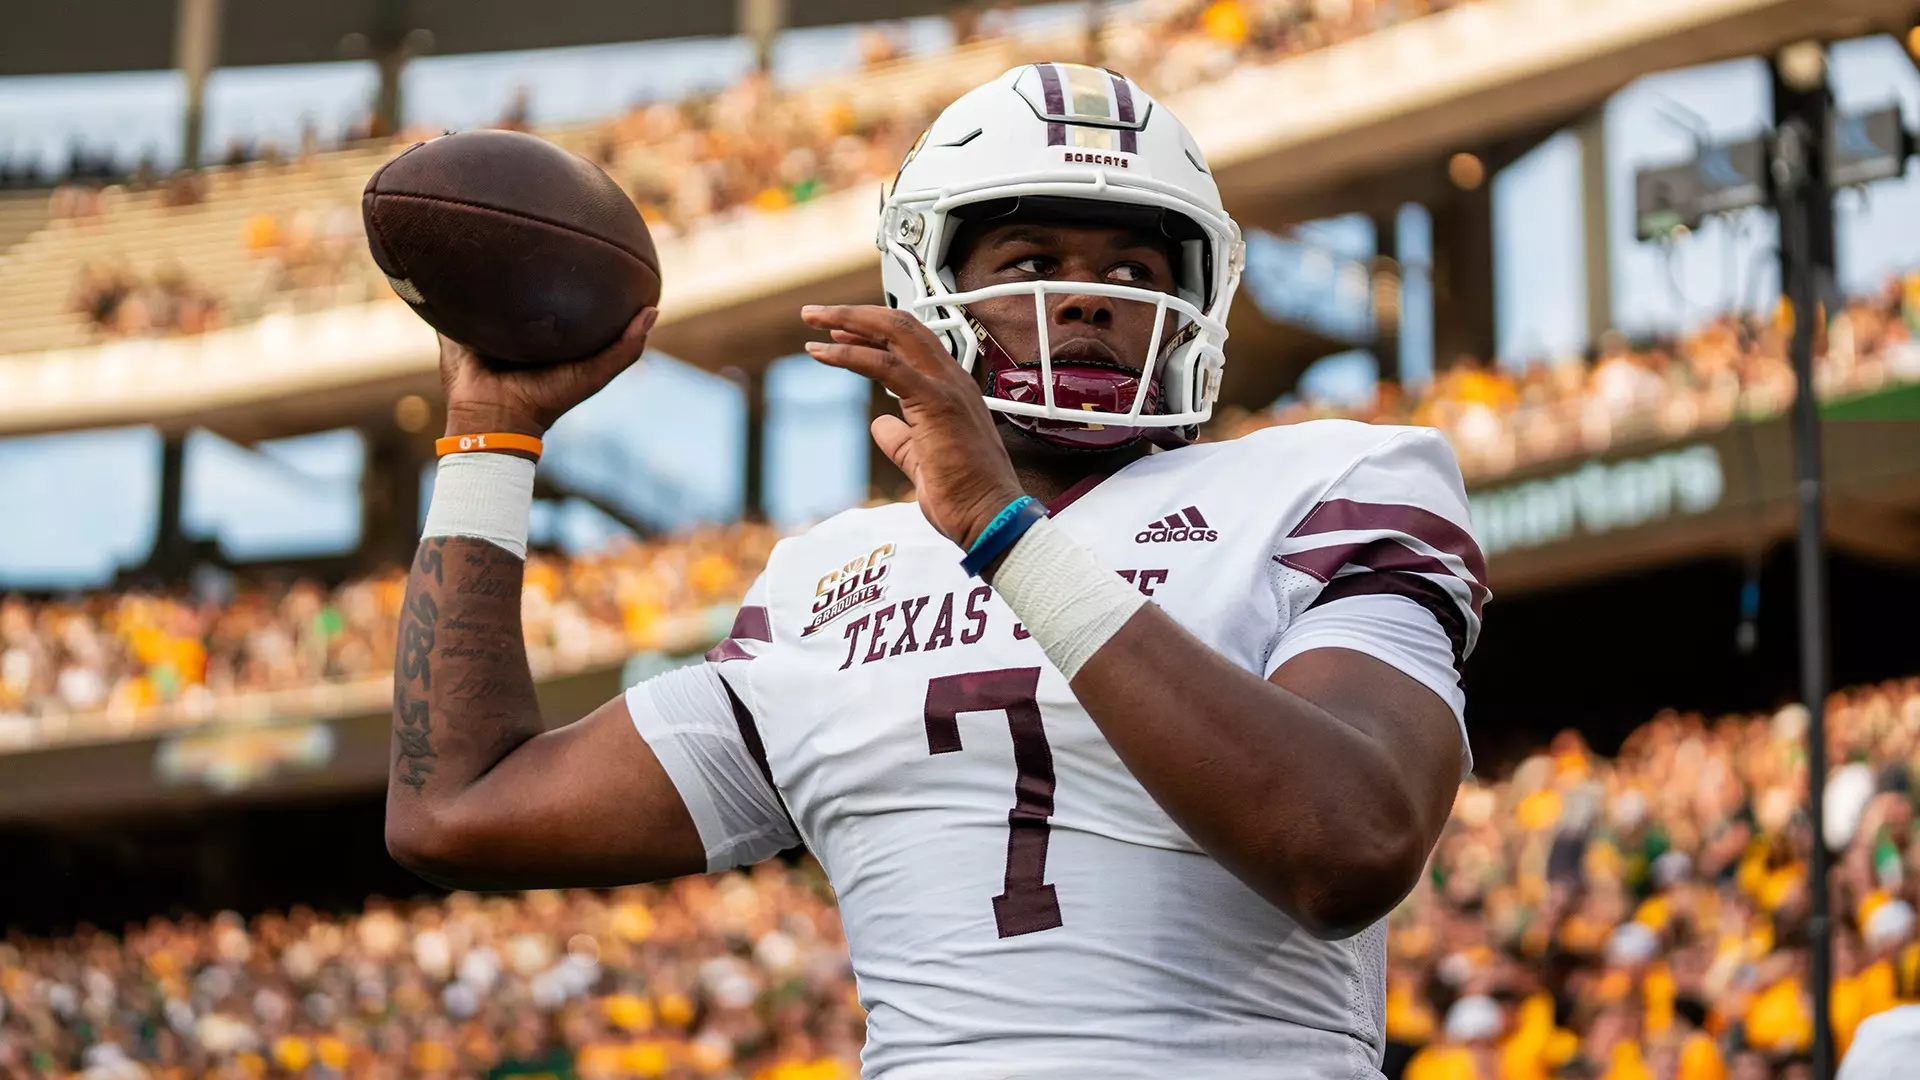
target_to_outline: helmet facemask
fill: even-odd
[[[1013,69],[948,106],[909,153],[893,183],[883,191],[877,237],[888,304],[910,312],[936,333],[962,368],[979,376],[989,408],[1050,444],[1103,450],[1142,438],[1170,447],[1190,442],[1210,415],[1220,384],[1227,317],[1245,258],[1240,230],[1221,205],[1217,188],[1194,139],[1175,117],[1122,75],[1080,65],[1042,62]],[[966,225],[1012,224],[1015,218],[1043,226],[1115,226],[1165,241],[1172,263],[1174,292],[1111,281],[1020,280],[959,291],[952,258],[955,235]],[[1083,354],[1050,342],[1049,302],[1064,295],[1099,296],[1114,304],[1149,304],[1152,328],[1147,340],[1124,343],[1139,355]],[[1030,355],[1012,355],[969,306],[1031,296],[1036,332]],[[1009,334],[1002,312],[994,311],[996,329]],[[1141,309],[1126,313],[1129,336]]]
[[[1069,449],[1108,450],[1144,438],[1170,448],[1192,441],[1216,394],[1224,328],[1205,313],[1210,251],[1199,228],[1182,215],[1162,207],[1061,197],[1034,196],[997,199],[957,206],[941,218],[949,235],[931,238],[939,269],[924,274],[928,295],[910,305],[941,336],[966,372],[982,372],[987,404],[1016,427],[1048,443]],[[1164,240],[1176,285],[1174,292],[1111,282],[1061,281],[1011,282],[962,291],[956,285],[955,241],[962,227],[989,228],[1027,222],[1043,225],[1091,225],[1132,230]],[[1142,352],[1131,365],[1093,357],[1057,357],[1049,326],[1049,298],[1062,295],[1107,297],[1117,302],[1146,304],[1153,309],[1153,323]],[[1034,355],[1016,357],[999,342],[967,305],[1008,296],[1032,296],[1036,336]]]

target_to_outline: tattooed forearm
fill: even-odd
[[[521,630],[520,596],[523,573],[522,560],[488,542],[465,538],[428,538],[417,550],[402,608],[394,667],[392,778],[395,784],[430,799],[455,795],[542,728]]]
[[[426,701],[409,698],[404,687],[397,685],[394,698],[395,778],[417,792],[425,785],[427,776],[434,771],[428,759],[438,756],[432,747],[430,715]]]

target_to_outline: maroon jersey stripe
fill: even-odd
[[[1477,582],[1485,582],[1487,578],[1485,560],[1473,537],[1453,522],[1428,510],[1407,504],[1371,503],[1345,499],[1330,499],[1319,503],[1288,535],[1294,537],[1341,531],[1375,531],[1404,533],[1438,550],[1459,557]]]
[[[757,729],[757,724],[748,708],[724,677],[719,680],[728,697],[734,719],[749,753],[779,802],[795,835],[799,835],[799,831],[784,797],[773,777],[764,744]]]
[[[1362,595],[1398,595],[1408,598],[1433,614],[1448,637],[1452,649],[1453,665],[1457,676],[1461,673],[1466,647],[1466,624],[1452,596],[1441,586],[1418,574],[1391,572],[1353,574],[1339,577],[1323,588],[1307,610],[1344,598]]]
[[[741,606],[727,638],[708,651],[704,657],[709,663],[738,659],[751,659],[752,655],[739,642],[744,641],[768,642],[772,640],[769,614],[766,606]]]
[[[1208,524],[1196,506],[1188,506],[1181,511],[1186,517],[1189,524],[1195,528],[1209,528]]]
[[[1379,572],[1396,572],[1451,576],[1461,580],[1469,587],[1472,612],[1478,617],[1489,590],[1477,582],[1463,578],[1441,560],[1412,550],[1396,539],[1382,538],[1375,540],[1317,548],[1274,557],[1281,563],[1325,582],[1331,582],[1340,569],[1349,565]]]

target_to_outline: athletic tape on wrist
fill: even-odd
[[[1136,588],[1105,567],[1053,520],[1043,519],[1035,522],[1005,556],[991,583],[1051,661],[1070,680],[1147,600]]]
[[[484,539],[524,559],[527,552],[530,511],[535,479],[535,462],[524,458],[495,453],[469,451],[439,458],[431,500],[422,534],[423,539],[448,535]]]

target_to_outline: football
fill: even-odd
[[[446,135],[414,145],[376,170],[363,190],[362,211],[371,255],[397,292],[429,325],[493,363],[526,366],[561,363],[591,356],[612,343],[640,309],[658,303],[661,281],[655,246],[640,213],[615,182],[594,164],[533,135],[486,129]]]

